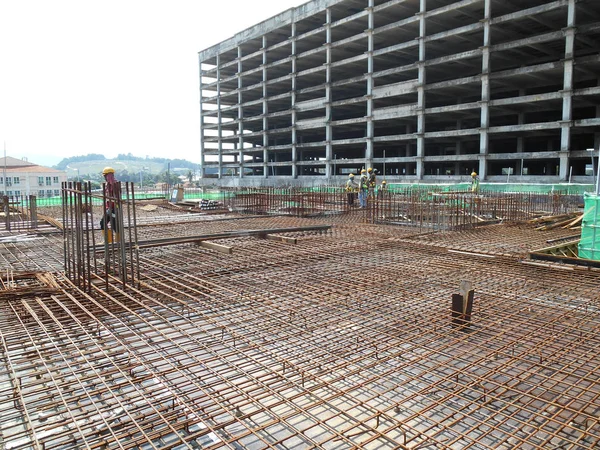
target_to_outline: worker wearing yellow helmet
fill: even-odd
[[[377,188],[377,197],[381,199],[385,198],[386,197],[388,192],[387,187],[387,182],[388,181],[384,180],[380,183],[382,184]]]
[[[480,180],[478,175],[474,170],[471,174],[471,192],[474,193],[478,193],[479,191],[479,186]]]
[[[110,243],[119,241],[119,229],[117,216],[116,197],[119,191],[118,182],[115,177],[115,172],[114,168],[106,166],[102,171],[105,181],[103,185],[105,200],[105,212],[100,222],[100,229],[104,231],[106,241]]]
[[[345,188],[347,195],[348,204],[349,206],[353,206],[354,204],[354,200],[355,194],[358,190],[358,184],[355,182],[353,173],[350,173]]]
[[[359,182],[359,191],[358,195],[359,203],[361,208],[365,208],[367,205],[368,182],[368,178],[365,168],[361,169],[361,174]]]

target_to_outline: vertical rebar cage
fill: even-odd
[[[90,292],[92,284],[101,284],[102,278],[107,290],[110,286],[109,279],[119,279],[124,288],[128,283],[139,282],[139,267],[134,189],[133,182],[116,182],[111,195],[107,195],[106,185],[103,185],[102,193],[92,193],[91,182],[63,182],[62,187],[62,203],[64,266],[66,275],[83,290]],[[94,207],[101,212],[94,219]],[[96,246],[96,240],[103,242]]]
[[[1,201],[1,208],[3,215],[5,231],[22,231],[38,228],[37,207],[37,198],[33,195],[12,195],[10,196],[4,196],[0,197]]]

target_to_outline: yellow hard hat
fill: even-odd
[[[471,175],[473,177],[477,176],[477,173],[476,172],[472,172]]]
[[[353,172],[352,174],[351,172],[349,175],[350,178],[353,178],[354,176]]]
[[[384,180],[383,179],[382,184],[386,184],[388,183]]]
[[[110,173],[115,173],[115,172],[114,168],[108,166],[104,168],[102,172],[103,175],[106,175]]]
[[[368,168],[368,172],[372,172],[374,170],[372,168]]]
[[[362,168],[361,173],[366,173],[366,171],[367,170],[363,169]]]

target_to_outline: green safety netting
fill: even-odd
[[[233,192],[229,192],[225,191],[221,192],[217,191],[204,192],[196,191],[188,192],[184,191],[184,199],[193,199],[216,200],[221,200],[224,198],[228,198],[233,196]]]
[[[593,192],[595,187],[591,184],[534,184],[512,183],[482,183],[480,185],[480,191],[492,192],[547,193],[558,192],[556,193],[582,195],[587,192]],[[392,191],[417,190],[431,190],[441,192],[469,191],[472,183],[466,182],[465,183],[447,184],[388,184],[388,189]]]
[[[547,193],[555,192],[565,194],[582,195],[586,193],[594,192],[594,185],[590,184],[532,184],[510,183],[480,183],[480,192],[504,192]],[[472,185],[468,182],[452,184],[400,183],[389,183],[387,189],[391,192],[469,192]],[[256,192],[250,188],[249,190],[224,191],[212,190],[203,192],[199,190],[184,191],[184,199],[196,199],[219,200],[232,197],[239,194]],[[306,192],[326,192],[335,193],[344,188],[337,186],[320,186],[301,189]],[[37,198],[38,206],[61,206],[61,196],[55,197]],[[136,199],[154,198],[164,196],[162,193],[135,193]],[[280,189],[273,189],[269,192],[275,194],[284,194],[288,192],[284,187]]]
[[[600,261],[600,214],[599,210],[600,206],[600,196],[593,194],[585,194],[584,201],[585,205],[584,214],[582,221],[582,228],[581,239],[578,248],[578,254],[580,258],[590,259]]]

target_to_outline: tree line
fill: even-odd
[[[169,162],[172,168],[185,168],[195,170],[198,165],[184,159],[174,159],[158,157],[141,157],[135,156],[130,153],[125,154],[118,154],[116,158],[112,158],[112,160],[123,161],[145,161],[163,164],[163,170],[166,170]],[[63,158],[58,164],[54,166],[57,169],[64,170],[72,163],[92,161],[107,160],[105,156],[101,154],[90,153],[86,155]]]

